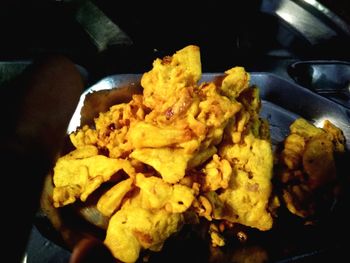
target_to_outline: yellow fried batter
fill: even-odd
[[[322,198],[332,195],[332,186],[336,179],[336,173],[335,154],[344,152],[345,146],[345,139],[341,130],[334,125],[328,120],[325,121],[323,128],[318,128],[301,117],[292,123],[290,127],[290,134],[285,139],[282,151],[278,155],[279,163],[278,178],[282,183],[283,199],[289,211],[298,216],[305,218],[310,218],[319,213],[320,207],[327,208],[322,203]]]
[[[78,149],[60,158],[57,162],[54,168],[54,176],[53,178],[55,187],[53,194],[54,207],[63,206],[74,202],[78,197],[82,201],[86,201],[87,197],[94,191],[104,182],[109,181],[112,175],[123,169],[130,177],[134,177],[135,171],[128,161],[121,159],[114,159],[98,154],[97,148],[93,146],[86,146],[86,147]]]
[[[160,250],[165,240],[172,234],[178,231],[183,223],[183,217],[181,213],[187,210],[191,205],[194,198],[193,194],[193,190],[185,186],[177,184],[173,185],[165,183],[162,179],[152,176],[147,178],[142,174],[137,174],[136,179],[136,185],[140,190],[137,196],[125,203],[122,207],[110,220],[105,242],[108,245],[115,257],[125,262],[135,262],[139,255],[141,249],[148,249],[156,251]]]
[[[225,96],[226,96],[231,99],[235,99],[239,96],[241,92],[248,88],[249,86],[250,77],[243,67],[234,67],[224,72],[228,75],[226,75],[222,82],[221,89]]]
[[[172,107],[178,100],[182,101],[181,96],[181,90],[197,85],[197,83],[201,77],[201,69],[200,52],[198,46],[190,45],[178,51],[172,56],[167,56],[162,59],[156,59],[153,63],[153,67],[151,71],[144,73],[141,80],[141,84],[144,89],[144,105],[152,109],[160,109],[157,111],[162,112],[161,108],[168,107]]]
[[[127,135],[127,140],[131,143],[133,148],[135,149],[152,147],[155,148],[160,148],[175,145],[187,141],[191,139],[191,131],[188,129],[183,129],[175,127],[167,126],[162,127],[156,126],[150,123],[142,122],[136,122],[131,128]]]
[[[204,179],[203,186],[202,184],[203,191],[207,192],[211,191],[215,191],[221,188],[224,189],[228,188],[228,186],[232,176],[232,168],[230,164],[226,159],[221,159],[220,161],[220,157],[216,154],[214,154],[212,159],[205,167],[203,170],[204,175],[205,173]]]
[[[191,155],[185,153],[183,149],[161,148],[146,148],[142,149],[137,149],[132,152],[130,156],[135,159],[151,166],[157,171],[159,172],[165,182],[171,183],[175,183],[184,177],[187,164],[191,157]]]
[[[142,174],[137,174],[136,179],[136,185],[141,189],[142,193],[141,197],[142,207],[149,209],[159,209],[163,208],[169,212],[176,213],[181,213],[186,211],[191,205],[194,199],[194,190],[185,186],[180,184],[176,184],[172,185],[165,182],[161,179],[157,177],[152,176],[150,177],[146,177]]]
[[[110,220],[105,240],[105,244],[109,247],[112,253],[115,257],[123,262],[134,262],[138,259],[140,251],[143,249],[149,249],[155,251],[159,251],[162,247],[165,240],[172,234],[180,230],[183,223],[183,217],[181,213],[170,213],[163,209],[154,210],[144,209],[138,202],[138,198],[133,198],[129,204],[129,202],[125,203],[119,211],[114,214]]]
[[[244,137],[244,144],[239,144],[224,146],[221,153],[223,157],[231,162],[233,167],[233,174],[228,188],[219,196],[225,206],[225,211],[222,217],[232,222],[235,222],[262,230],[269,230],[272,226],[273,220],[271,214],[267,211],[269,199],[272,189],[272,184],[271,180],[272,176],[273,160],[272,150],[269,141],[258,139],[251,134]]]
[[[97,209],[105,216],[106,216],[110,217],[121,205],[122,201],[124,197],[132,188],[133,179],[132,178],[128,178],[128,179],[122,181],[118,183],[101,196],[97,204]]]
[[[223,76],[210,82],[199,83],[202,74],[201,70],[200,49],[196,46],[191,45],[177,51],[174,55],[155,60],[151,70],[143,74],[141,81],[143,95],[133,95],[131,102],[112,106],[107,112],[102,112],[94,120],[94,127],[85,126],[70,134],[70,138],[76,150],[60,158],[56,164],[53,177],[54,187],[53,199],[56,207],[67,205],[79,198],[83,203],[90,194],[120,170],[125,172],[118,182],[103,194],[97,202],[97,209],[105,216],[110,217],[105,242],[117,259],[126,262],[135,262],[143,249],[159,251],[168,237],[179,230],[184,223],[184,212],[191,211],[211,222],[210,235],[214,246],[223,246],[225,241],[219,230],[219,225],[222,220],[240,224],[266,231],[272,227],[273,219],[267,209],[272,187],[272,154],[268,124],[259,117],[261,105],[258,88],[250,85],[250,75],[241,67],[234,67],[226,71]],[[338,134],[329,126],[338,144],[342,141]]]

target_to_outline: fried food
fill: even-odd
[[[251,86],[249,73],[242,67],[234,67],[226,71],[221,77],[209,82],[199,83],[201,73],[200,49],[196,46],[191,45],[177,51],[174,55],[155,60],[151,70],[143,74],[141,81],[143,95],[133,95],[131,102],[112,106],[107,112],[102,112],[94,119],[94,127],[83,126],[69,136],[76,149],[58,159],[53,173],[54,189],[53,199],[55,207],[61,207],[72,203],[79,199],[82,203],[96,190],[107,183],[109,187],[100,196],[96,206],[103,215],[110,218],[104,243],[109,247],[116,258],[124,262],[135,262],[143,250],[159,251],[168,237],[181,230],[182,226],[187,223],[185,219],[188,214],[211,222],[210,235],[214,246],[225,246],[225,238],[220,232],[222,224],[229,225],[239,224],[264,231],[271,229],[273,224],[273,217],[268,208],[272,192],[273,153],[269,133],[268,123],[259,117],[261,105],[258,87]],[[336,129],[332,134],[337,135]]]
[[[134,177],[135,172],[133,167],[127,160],[121,159],[114,159],[98,154],[97,148],[93,146],[85,146],[75,150],[60,158],[57,162],[54,168],[54,175],[53,180],[55,187],[53,191],[53,196],[54,206],[57,207],[63,206],[74,202],[77,198],[85,202],[89,195],[97,189],[102,183],[110,180],[112,176],[120,170],[124,170],[130,177]]]
[[[165,182],[160,178],[153,176],[147,177],[139,172],[136,177],[136,185],[140,191],[132,198],[128,199],[116,213],[111,217],[107,231],[105,242],[108,245],[115,257],[125,262],[135,262],[141,249],[149,249],[153,251],[159,251],[163,245],[164,241],[172,234],[178,231],[181,227],[183,223],[183,217],[182,212],[186,211],[191,205],[194,199],[193,190],[183,185],[178,184],[172,185]]]
[[[278,154],[277,174],[282,186],[282,198],[290,212],[302,218],[307,218],[311,220],[321,213],[321,211],[327,207],[324,200],[331,199],[337,178],[336,163],[335,159],[336,155],[344,153],[345,149],[345,138],[341,130],[328,120],[325,121],[323,128],[318,128],[301,117],[292,123],[290,127],[290,134],[285,140],[282,149]]]
[[[195,87],[201,76],[201,64],[199,47],[192,45],[190,45],[178,51],[172,56],[167,56],[162,59],[156,59],[153,63],[153,68],[151,71],[144,73],[141,80],[141,84],[144,90],[143,102],[147,107],[160,113],[165,111],[169,108],[173,109],[179,109],[174,111],[175,116],[179,114],[189,106],[185,104],[187,96],[182,94],[190,93],[191,87]]]
[[[272,180],[273,156],[271,146],[269,142],[255,137],[251,134],[244,136],[244,144],[226,145],[222,150],[222,155],[228,160],[235,163],[233,169],[233,173],[229,185],[219,196],[224,204],[224,211],[221,217],[227,220],[263,230],[268,230],[272,227],[273,219],[271,215],[267,209],[272,188],[271,178]]]
[[[105,216],[110,217],[114,212],[114,211],[120,207],[124,197],[128,192],[132,190],[132,185],[133,181],[132,177],[122,181],[116,184],[100,197],[97,204],[97,209]]]
[[[148,249],[152,251],[159,251],[162,247],[164,242],[169,236],[178,231],[179,231],[183,222],[183,217],[181,213],[170,213],[163,209],[150,210],[142,207],[138,198],[129,199],[112,217],[111,217],[104,242],[109,248],[114,256],[123,262],[134,262],[137,260],[142,249]]]

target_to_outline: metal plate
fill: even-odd
[[[312,60],[308,61],[297,61],[288,66],[288,70],[289,76],[297,83],[317,93],[345,106],[345,107],[350,108],[350,62],[333,60]]]
[[[272,230],[265,232],[249,230],[249,240],[243,244],[230,240],[225,248],[211,248],[200,233],[190,228],[186,228],[173,238],[168,239],[162,251],[151,255],[148,262],[242,262],[246,260],[253,260],[260,263],[259,258],[267,257],[269,262],[297,262],[301,259],[314,259],[327,253],[335,253],[346,246],[343,240],[347,237],[349,216],[346,215],[346,208],[350,198],[347,193],[335,203],[329,215],[319,224],[315,226],[305,226],[299,219],[287,214],[280,214],[275,225]],[[251,84],[259,86],[262,102],[262,109],[261,116],[265,118],[270,122],[272,141],[275,146],[283,140],[289,131],[289,126],[297,117],[303,117],[319,127],[324,119],[328,119],[342,129],[347,140],[347,149],[350,150],[350,110],[334,102],[296,84],[271,73],[259,72],[252,72],[251,77]],[[94,117],[98,116],[99,112],[108,110],[111,105],[130,100],[132,94],[142,92],[140,84],[140,74],[123,74],[109,76],[103,79],[85,91],[74,114],[68,129],[68,133],[73,131],[82,124],[91,123]],[[43,219],[46,215],[41,214],[38,218],[36,226],[49,240],[62,245],[56,238],[58,233],[49,233],[56,230],[48,227],[49,221]],[[216,73],[207,73],[202,76],[202,81],[208,81],[220,74]]]

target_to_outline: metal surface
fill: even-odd
[[[318,257],[323,257],[325,253],[336,254],[346,246],[343,242],[348,226],[341,223],[348,221],[345,208],[349,200],[338,200],[330,214],[322,224],[316,227],[304,226],[296,218],[292,220],[281,216],[277,227],[267,232],[253,232],[248,243],[241,245],[230,245],[224,250],[217,249],[211,250],[200,242],[197,236],[193,233],[182,236],[182,239],[169,241],[163,250],[154,257],[151,257],[149,262],[162,262],[169,259],[169,255],[180,262],[184,259],[189,259],[188,249],[193,254],[201,254],[201,261],[190,261],[194,262],[225,262],[235,255],[242,255],[251,249],[255,253],[267,253],[270,262],[296,262],[307,259],[313,260]],[[251,84],[259,86],[262,105],[261,116],[267,119],[270,124],[272,141],[275,146],[283,140],[288,133],[290,124],[298,117],[302,117],[312,122],[317,126],[321,126],[323,120],[328,119],[341,128],[347,140],[347,149],[350,150],[350,110],[301,86],[274,74],[263,72],[251,72]],[[133,93],[142,91],[139,83],[141,74],[123,74],[107,76],[85,91],[72,119],[68,132],[72,131],[81,125],[88,123],[102,111],[108,110],[111,105],[129,100]],[[48,222],[41,218],[36,225],[40,230],[45,229],[42,233],[54,242],[52,233],[48,235]],[[217,73],[203,74],[202,81],[207,81],[218,75]],[[65,249],[56,246],[57,252],[67,256]],[[60,262],[60,259],[53,259],[49,262]],[[220,257],[213,255],[219,251]],[[32,256],[33,250],[27,255]]]
[[[117,25],[109,18],[91,1],[84,1],[79,7],[76,13],[76,19],[80,25],[81,25],[97,47],[98,52],[104,51],[109,47],[115,45],[132,45],[132,40],[122,31],[118,25]]]
[[[350,108],[350,62],[344,61],[315,60],[314,60],[309,61],[297,61],[288,66],[288,72],[291,78],[299,84],[305,87],[346,107]]]
[[[302,117],[310,121],[320,127],[326,118],[342,129],[347,140],[347,149],[350,149],[350,110],[346,108],[303,87],[273,74],[259,73],[252,73],[252,83],[253,83],[260,87],[261,95],[262,100],[271,106],[262,109],[262,115],[268,119],[272,127],[279,129],[277,134],[273,129],[271,135],[273,140],[281,136],[285,136],[287,135],[283,132],[288,129],[291,120],[298,116]]]
[[[32,63],[29,61],[0,61],[0,86],[18,76],[22,73],[26,67]]]
[[[263,0],[261,7],[262,11],[275,16],[279,18],[288,28],[297,33],[309,43],[313,45],[329,40],[336,37],[340,34],[350,36],[350,26],[338,16],[330,10],[317,1],[315,0],[297,0],[293,1],[289,0]],[[285,38],[287,34],[281,34],[280,42],[284,45],[290,45],[295,39],[289,34],[290,39],[289,41]]]
[[[334,12],[328,8],[318,1],[314,0],[300,0],[307,3],[313,8],[318,11],[330,20],[336,25],[345,33],[350,36],[350,28],[348,23],[346,22],[341,18]]]

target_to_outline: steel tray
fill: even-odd
[[[253,231],[249,242],[242,244],[233,243],[222,249],[211,249],[193,232],[187,229],[186,233],[166,242],[163,250],[150,258],[148,262],[241,262],[231,260],[239,258],[252,260],[252,255],[266,254],[269,262],[297,262],[309,260],[319,260],[328,256],[332,258],[340,258],[338,253],[346,247],[343,240],[347,237],[349,217],[346,212],[346,208],[350,199],[346,194],[341,200],[337,200],[330,214],[323,222],[316,226],[306,226],[297,219],[281,215],[280,223],[270,231],[266,232]],[[259,86],[262,105],[261,116],[270,122],[272,142],[276,145],[283,140],[289,132],[289,126],[297,117],[302,117],[312,122],[317,126],[321,125],[323,120],[328,119],[343,130],[347,140],[346,147],[350,150],[350,110],[297,84],[270,73],[260,72],[251,72],[251,84]],[[82,94],[81,99],[68,128],[68,134],[81,125],[91,123],[93,119],[99,112],[107,110],[113,104],[129,101],[133,93],[141,93],[140,74],[123,74],[109,76],[104,78],[89,88]],[[49,221],[43,219],[46,215],[40,214],[36,225],[43,235],[57,244],[57,233],[50,233]],[[201,81],[207,81],[219,75],[219,73],[204,73]]]

